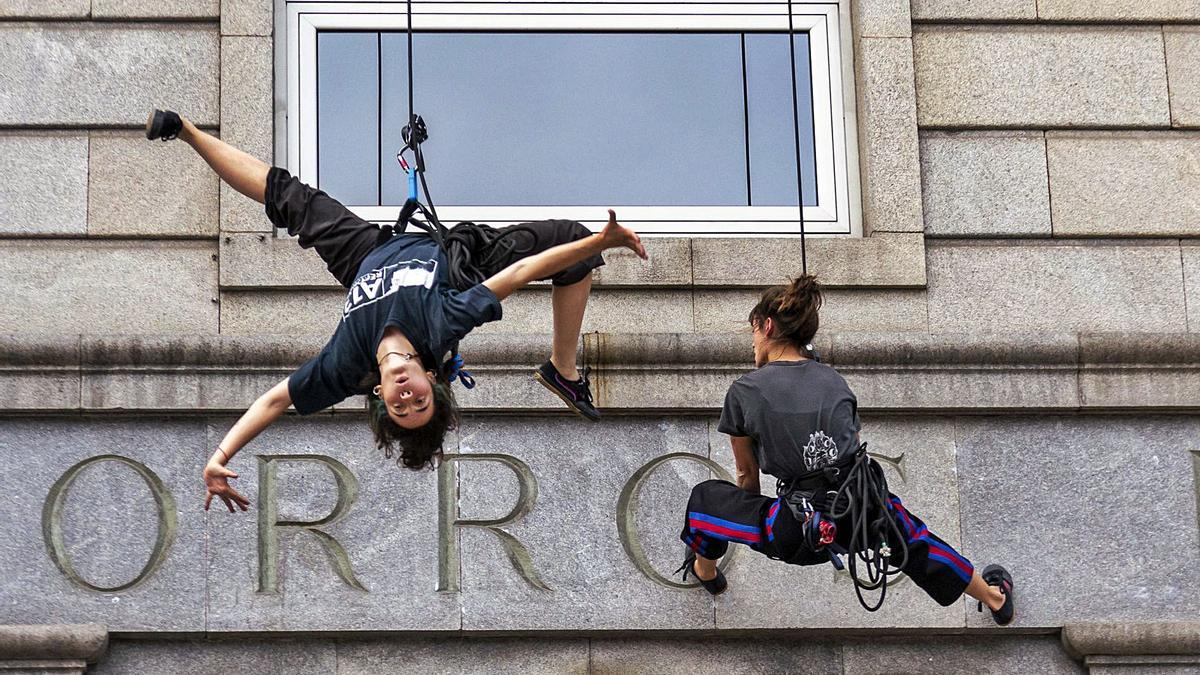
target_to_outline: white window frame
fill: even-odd
[[[475,2],[460,0],[414,0],[412,9],[414,29],[581,31],[598,30],[784,32],[788,30],[787,2],[619,2],[615,0],[564,3],[544,0]],[[853,112],[852,77],[845,76],[849,59],[842,56],[846,30],[845,7],[835,2],[791,1],[794,30],[809,33],[817,177],[817,205],[804,207],[807,235],[862,236],[857,177]],[[316,45],[318,32],[325,29],[407,30],[407,9],[404,1],[286,0],[286,97],[280,116],[286,127],[286,168],[303,181],[317,186]],[[795,206],[637,206],[613,204],[621,220],[646,234],[674,236],[775,237],[800,235]],[[572,218],[594,228],[604,224],[604,210],[593,206],[438,206],[443,222],[474,221],[497,225],[550,218]],[[396,220],[399,206],[346,205],[369,221],[384,223]],[[436,167],[427,176],[436,187]]]

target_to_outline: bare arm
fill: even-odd
[[[540,253],[517,261],[483,282],[502,301],[516,290],[535,280],[551,276],[568,267],[610,248],[625,247],[635,251],[641,258],[646,259],[645,250],[637,234],[617,223],[613,211],[609,210],[609,221],[602,232],[571,242],[552,247]]]
[[[237,474],[224,466],[242,448],[283,414],[291,404],[288,388],[288,380],[284,379],[258,398],[227,433],[210,458],[204,470],[204,477],[207,489],[205,504],[206,511],[214,495],[220,497],[232,513],[234,502],[245,512],[250,501],[228,485],[228,478],[238,478]]]
[[[753,451],[752,439],[748,437],[731,436],[730,440],[735,459],[737,486],[742,489],[756,495],[761,494],[759,466]]]

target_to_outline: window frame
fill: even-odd
[[[788,32],[787,2],[727,2],[723,3],[590,1],[584,2],[523,1],[470,2],[465,0],[413,0],[413,23],[416,30],[596,32]],[[844,3],[792,0],[792,19],[796,32],[808,32],[812,73],[817,205],[804,207],[807,234],[819,236],[861,236],[853,96],[848,94],[854,79],[846,76]],[[317,34],[324,30],[406,31],[408,10],[404,1],[286,0],[286,100],[284,104],[286,168],[306,183],[319,184],[317,161]],[[795,206],[634,206],[613,204],[622,221],[651,236],[779,237],[800,235]],[[604,225],[604,210],[593,206],[438,206],[439,216],[447,223],[466,220],[499,224],[551,218],[570,218],[594,228]],[[395,222],[400,206],[346,205],[359,216],[378,223]],[[436,192],[436,162],[428,177]]]

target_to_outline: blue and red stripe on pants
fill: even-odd
[[[741,543],[772,557],[798,564],[819,564],[828,562],[828,555],[804,552],[803,530],[780,500],[751,494],[726,481],[710,480],[693,487],[681,539],[697,554],[710,559],[722,558],[730,543]],[[897,496],[889,495],[892,516],[905,536],[909,551],[908,560],[903,570],[912,581],[942,605],[952,604],[960,597],[973,573],[973,565],[944,541],[933,534],[919,518],[909,512]],[[851,530],[849,522],[838,522],[837,543],[848,548]]]

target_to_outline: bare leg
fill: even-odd
[[[982,578],[978,571],[975,571],[965,591],[971,597],[982,602],[993,611],[999,610],[1005,604],[1005,597],[997,587],[988,585]]]
[[[717,561],[708,559],[698,555],[693,566],[693,572],[701,581],[709,581],[716,578],[718,570],[717,565]]]
[[[270,168],[267,164],[211,135],[199,130],[188,119],[182,119],[183,128],[178,137],[193,147],[218,175],[225,182],[240,193],[260,203],[265,203],[266,179]]]
[[[554,286],[552,292],[553,336],[551,362],[561,375],[570,380],[577,380],[580,376],[577,369],[576,358],[582,323],[592,283],[590,274],[579,282],[566,286]]]

